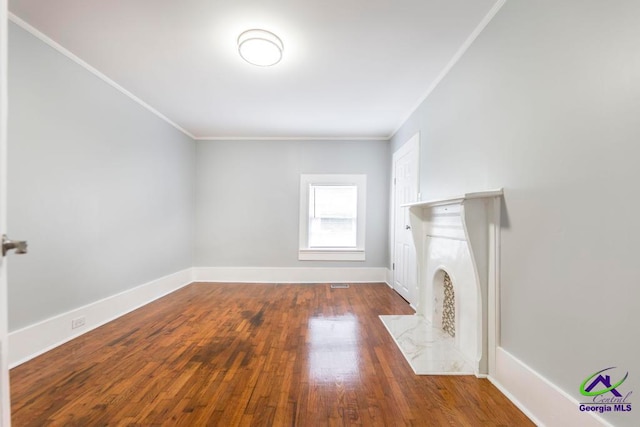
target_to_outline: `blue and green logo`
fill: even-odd
[[[609,367],[596,372],[586,378],[581,384],[579,390],[582,396],[593,398],[587,403],[580,403],[579,407],[580,411],[607,412],[629,412],[632,408],[629,398],[632,394],[631,390],[624,395],[617,389],[627,380],[629,373],[627,372],[623,375],[616,376],[617,380],[612,380],[611,371],[617,367]]]
[[[597,372],[593,374],[584,380],[580,387],[581,394],[585,396],[598,396],[610,392],[617,397],[622,397],[622,394],[619,393],[616,388],[623,384],[628,377],[628,371],[621,380],[612,385],[611,384],[611,379],[610,375],[601,375],[601,373],[616,368],[614,367],[610,367]],[[605,388],[601,388],[594,391],[592,390],[601,383]]]

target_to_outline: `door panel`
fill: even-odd
[[[7,0],[0,0],[0,235],[6,232],[6,214],[7,210],[6,203],[6,187],[7,179],[6,175],[7,121],[7,22]],[[8,359],[8,334],[7,277],[7,259],[0,254],[0,426],[6,427],[10,426],[10,405]]]
[[[408,208],[400,207],[404,204],[416,201],[418,193],[418,158],[419,136],[415,135],[412,139],[399,149],[393,156],[394,183],[393,188],[393,231],[394,239],[393,246],[394,250],[393,261],[394,265],[393,284],[394,289],[410,303],[415,303],[417,298],[417,268],[415,256],[415,248],[410,228]]]

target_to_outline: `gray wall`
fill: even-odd
[[[640,2],[633,0],[610,2],[574,0],[558,2],[509,1],[444,80],[394,136],[392,152],[419,130],[421,134],[421,192],[424,199],[498,187],[505,187],[505,213],[502,243],[502,346],[576,399],[580,383],[591,373],[615,365],[631,374],[623,389],[640,390],[640,342],[636,328],[640,323],[639,213],[640,150]],[[631,425],[636,416],[621,414],[610,418],[620,425]]]
[[[199,141],[197,147],[196,267],[224,266],[271,267],[311,266],[316,267],[338,266],[343,267],[388,267],[388,207],[390,170],[389,161],[389,144],[385,141],[228,141]],[[340,262],[298,261],[299,201],[300,174],[338,173],[367,175],[366,262]]]
[[[11,256],[9,271],[9,326],[12,331],[41,320],[192,266],[195,162],[195,142],[96,77],[11,23],[9,38],[9,192],[8,232],[13,238],[29,239],[29,256]]]

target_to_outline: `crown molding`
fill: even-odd
[[[194,140],[199,141],[389,141],[389,137],[371,136],[357,136],[343,137],[329,136],[325,137],[321,136],[306,137],[302,136],[257,136],[253,137],[249,136],[231,136],[227,137],[207,136],[205,137],[195,137]]]
[[[448,74],[455,65],[466,52],[480,34],[496,15],[506,2],[508,0],[497,0],[494,5],[472,32],[456,52],[441,72],[432,83],[425,92],[398,124],[395,129],[388,137],[389,141],[397,133],[402,126],[421,105]]]
[[[389,141],[446,76],[475,40],[506,2],[508,0],[497,0],[492,8],[469,36],[429,87],[388,136],[376,136],[324,137],[284,136],[280,137],[262,136],[255,137],[245,136],[234,136],[230,137],[218,136],[205,136],[197,137],[142,100],[98,70],[31,25],[13,13],[8,13],[9,20],[68,58],[84,68],[152,113],[195,141]]]
[[[10,11],[8,14],[9,20],[34,36],[88,71],[152,113],[173,127],[192,139],[196,139],[194,135],[189,132],[148,104],[95,68],[31,25]]]

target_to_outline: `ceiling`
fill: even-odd
[[[9,5],[12,13],[98,70],[197,139],[254,138],[368,138],[385,139],[391,136],[430,90],[496,4],[495,0],[195,0],[10,0]],[[251,66],[238,56],[236,42],[238,35],[249,28],[262,28],[276,33],[284,42],[284,58],[277,66],[267,68]]]

